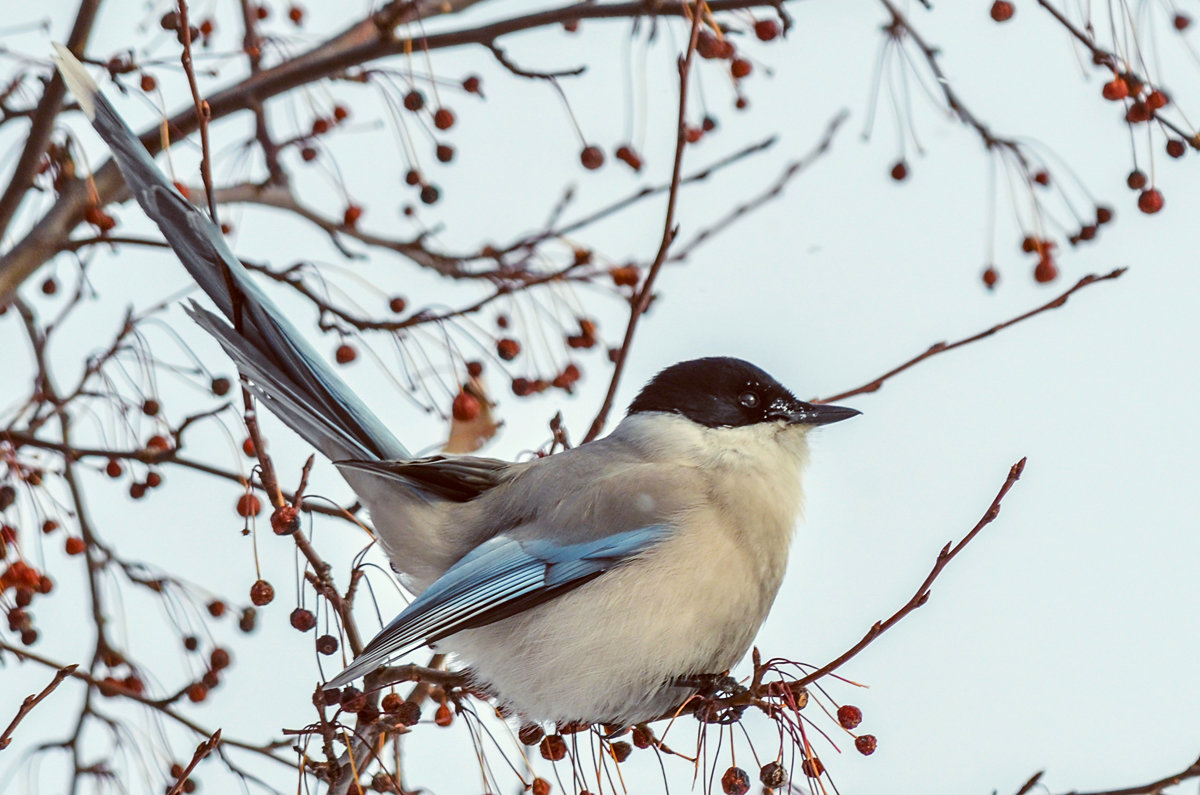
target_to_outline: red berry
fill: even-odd
[[[1177,139],[1170,139],[1166,145],[1166,151],[1169,156],[1173,158],[1180,158],[1184,156],[1186,150],[1184,141]]]
[[[631,264],[622,266],[615,267],[610,270],[610,275],[613,281],[616,286],[636,286],[640,280],[640,271],[637,266]]]
[[[700,128],[688,125],[690,126],[685,126],[684,133],[685,140],[689,143],[696,143],[702,138],[703,132]]]
[[[479,400],[471,394],[465,392],[461,392],[453,399],[452,412],[454,419],[461,421],[470,421],[475,419],[479,415],[481,408]]]
[[[250,598],[253,605],[261,607],[268,604],[275,598],[274,590],[270,583],[264,580],[260,579],[254,582],[250,591]]]
[[[808,778],[818,778],[823,774],[824,770],[823,764],[816,756],[805,758],[802,762],[802,772]]]
[[[1042,283],[1047,283],[1052,281],[1057,278],[1058,271],[1052,259],[1043,256],[1035,267],[1034,272],[1034,277],[1037,282]]]
[[[620,160],[624,162],[628,165],[635,171],[640,171],[642,164],[641,158],[636,154],[630,146],[626,145],[621,145],[616,151],[615,156]]]
[[[855,747],[862,755],[870,755],[877,749],[877,738],[873,735],[868,734],[857,737],[855,741]]]
[[[1043,186],[1049,185],[1050,181],[1050,177],[1047,171],[1041,170],[1034,174],[1033,178],[1036,183]]]
[[[731,74],[736,79],[741,79],[746,77],[752,72],[752,65],[748,60],[739,58],[732,61],[731,66]]]
[[[1168,104],[1169,100],[1166,94],[1160,90],[1154,90],[1146,97],[1145,104],[1151,110],[1155,110],[1160,109]]]
[[[545,778],[538,777],[533,780],[531,787],[531,795],[549,795],[551,789],[551,785]]]
[[[355,226],[364,211],[361,206],[354,204],[350,204],[345,210],[343,220],[344,225],[351,228]]]
[[[449,162],[453,159],[454,153],[454,148],[447,144],[438,144],[435,153],[436,157],[439,161],[444,163]]]
[[[446,108],[439,108],[434,115],[434,124],[436,128],[443,131],[451,128],[455,122],[455,117],[452,111]]]
[[[41,285],[42,292],[47,295],[52,295],[56,293],[58,288],[57,281],[52,277],[45,279]]]
[[[220,647],[213,649],[210,655],[210,666],[212,670],[217,671],[225,669],[230,665],[231,659],[229,651]]]
[[[982,277],[983,282],[987,288],[992,289],[998,281],[998,272],[994,266],[989,266],[984,270]]]
[[[435,185],[424,185],[419,194],[422,202],[426,204],[433,204],[437,202],[440,196],[440,191]]]
[[[208,689],[203,683],[197,682],[189,686],[186,692],[188,699],[194,703],[198,703],[204,701],[208,694]]]
[[[330,126],[329,121],[324,118],[317,118],[312,123],[311,131],[314,136],[324,134],[329,131]]]
[[[338,642],[337,638],[329,634],[319,636],[316,641],[316,649],[320,654],[328,656],[334,654],[338,648]]]
[[[990,13],[993,20],[997,22],[1005,22],[1012,18],[1015,9],[1012,3],[1007,0],[996,0],[992,5]]]
[[[316,625],[316,618],[312,612],[304,608],[298,607],[291,612],[289,619],[292,627],[302,632],[306,632],[313,629]]]
[[[318,150],[315,148],[310,146],[306,146],[301,149],[301,157],[304,162],[313,162],[318,156]]]
[[[840,725],[846,729],[853,729],[861,723],[863,717],[861,709],[852,705],[842,705],[837,712],[837,718]]]
[[[344,365],[353,362],[357,357],[356,349],[351,345],[347,343],[340,344],[335,352],[335,360],[340,364]]]
[[[1096,208],[1096,219],[1098,224],[1102,225],[1111,222],[1113,216],[1113,212],[1111,208],[1104,206],[1100,206]]]
[[[462,85],[463,89],[469,93],[480,93],[481,82],[479,77],[472,75],[463,80]]]
[[[908,174],[908,170],[905,161],[901,160],[894,164],[890,172],[892,179],[896,181],[901,181],[905,180]]]
[[[211,380],[210,388],[214,395],[221,396],[227,394],[231,387],[231,379],[223,377],[218,377]]]
[[[333,107],[333,116],[335,120],[339,122],[344,121],[349,117],[349,111],[346,106],[338,104]]]
[[[451,725],[453,721],[453,715],[449,707],[445,704],[441,704],[435,712],[435,724],[441,727],[446,727]]]
[[[502,338],[497,343],[497,352],[500,358],[506,361],[510,361],[516,358],[520,352],[520,345],[515,339],[509,338]]]
[[[422,180],[421,173],[414,169],[409,169],[405,175],[405,181],[407,185],[414,186],[420,184]]]
[[[264,20],[268,18],[270,13],[268,8],[264,5],[259,5],[255,7],[255,15],[258,20]]]
[[[1173,18],[1173,24],[1176,30],[1183,31],[1187,29],[1191,23],[1191,18],[1185,14],[1181,13],[1176,13]]]
[[[66,540],[65,545],[66,554],[71,555],[77,555],[84,552],[86,545],[82,538],[73,536],[69,536]]]
[[[107,475],[111,478],[117,478],[121,476],[124,470],[118,460],[110,459],[107,464],[105,470]]]
[[[552,761],[558,761],[566,757],[567,753],[567,746],[565,740],[561,735],[556,734],[547,736],[541,741],[539,748],[542,758]]]
[[[170,444],[164,436],[160,435],[152,435],[147,441],[146,447],[148,451],[159,452],[164,452],[170,449]]]
[[[403,99],[404,106],[407,110],[415,112],[421,110],[425,104],[424,94],[414,89],[407,92]]]
[[[603,151],[597,146],[593,145],[588,145],[582,151],[580,157],[581,162],[586,169],[591,170],[599,169],[603,165],[604,159]]]
[[[1120,101],[1128,96],[1128,89],[1124,81],[1119,78],[1115,78],[1103,86],[1102,94],[1105,99],[1112,101]]]
[[[726,795],[745,795],[748,791],[750,787],[750,780],[748,774],[740,768],[736,767],[731,767],[726,770],[721,779],[722,789]]]
[[[248,436],[242,443],[242,448],[245,455],[251,458],[256,457],[256,450],[253,438]]]
[[[262,509],[261,502],[257,496],[253,494],[243,494],[238,499],[236,506],[237,513],[243,517],[249,517],[254,516],[260,513]]]
[[[522,726],[518,733],[518,738],[523,745],[530,746],[539,744],[544,736],[544,731],[539,725],[530,723]]]
[[[207,605],[207,609],[211,616],[218,618],[224,614],[226,610],[226,606],[224,602],[220,600],[212,600]]]
[[[1147,214],[1153,214],[1158,212],[1164,207],[1164,200],[1160,191],[1154,188],[1152,188],[1142,192],[1139,196],[1138,201],[1138,208],[1143,212]]]
[[[776,789],[781,788],[787,783],[787,772],[780,762],[772,762],[763,766],[760,770],[760,774],[759,779],[763,786],[770,789]]]
[[[466,367],[468,375],[474,378],[478,378],[483,372],[483,364],[478,361],[471,361],[466,364]]]
[[[140,86],[143,91],[147,93],[154,91],[157,85],[157,81],[152,75],[143,73],[140,79]]]
[[[1130,123],[1139,123],[1149,121],[1153,116],[1153,111],[1146,103],[1139,101],[1135,101],[1127,110],[1125,116],[1126,121]]]
[[[755,34],[759,40],[764,42],[772,40],[778,36],[779,32],[779,26],[777,22],[773,20],[760,20],[755,23],[754,28]]]
[[[302,24],[304,16],[304,8],[294,4],[289,7],[288,14],[289,19],[296,25],[298,26]]]
[[[1130,189],[1135,190],[1141,190],[1147,185],[1147,175],[1139,170],[1133,170],[1127,177],[1127,184]]]
[[[1098,231],[1098,227],[1095,225],[1084,225],[1080,228],[1079,235],[1079,239],[1085,241],[1094,239]]]
[[[275,509],[270,518],[270,522],[273,533],[277,535],[289,535],[297,532],[300,528],[299,512],[294,506],[285,504]]]

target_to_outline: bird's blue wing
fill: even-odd
[[[467,629],[483,626],[529,609],[581,585],[662,540],[668,532],[668,525],[653,525],[578,544],[561,545],[545,540],[520,540],[501,534],[472,550],[429,587],[372,640],[357,659],[327,686],[339,687],[418,646]]]
[[[142,144],[108,102],[81,64],[67,49],[57,45],[59,70],[93,125],[111,150],[135,199],[158,226],[186,269],[233,325],[194,305],[188,312],[207,330],[215,336],[251,381],[253,390],[294,430],[332,459],[357,458],[409,458],[409,453],[299,333],[255,283],[225,242],[219,228],[169,183]]]

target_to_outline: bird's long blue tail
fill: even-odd
[[[77,59],[65,48],[57,45],[59,70],[99,134],[111,149],[133,196],[161,231],[189,273],[230,323],[193,303],[188,310],[194,319],[221,342],[260,400],[294,430],[332,459],[408,459],[409,453],[299,333],[255,283],[224,240],[219,228],[174,188]]]

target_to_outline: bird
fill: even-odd
[[[112,151],[133,195],[220,314],[192,302],[185,309],[230,355],[257,400],[332,461],[369,511],[376,535],[412,600],[326,688],[342,687],[425,644],[452,655],[476,689],[492,697],[504,713],[531,722],[633,725],[671,713],[695,693],[697,678],[722,675],[745,655],[780,589],[803,500],[802,484],[810,430],[860,414],[853,408],[802,401],[761,368],[735,357],[704,357],[667,366],[642,388],[610,435],[556,454],[518,462],[473,456],[413,456],[287,320],[230,250],[217,226],[170,183],[79,62],[60,46],[57,65],[86,115]]]

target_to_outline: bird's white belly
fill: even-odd
[[[745,654],[767,611],[779,582],[763,583],[769,592],[765,599],[755,564],[729,536],[714,531],[702,537],[673,537],[644,555],[544,605],[484,627],[459,633],[440,642],[437,648],[457,654],[489,691],[498,694],[506,708],[528,720],[630,723],[655,718],[677,706],[690,691],[667,684],[678,676],[725,672]]]

